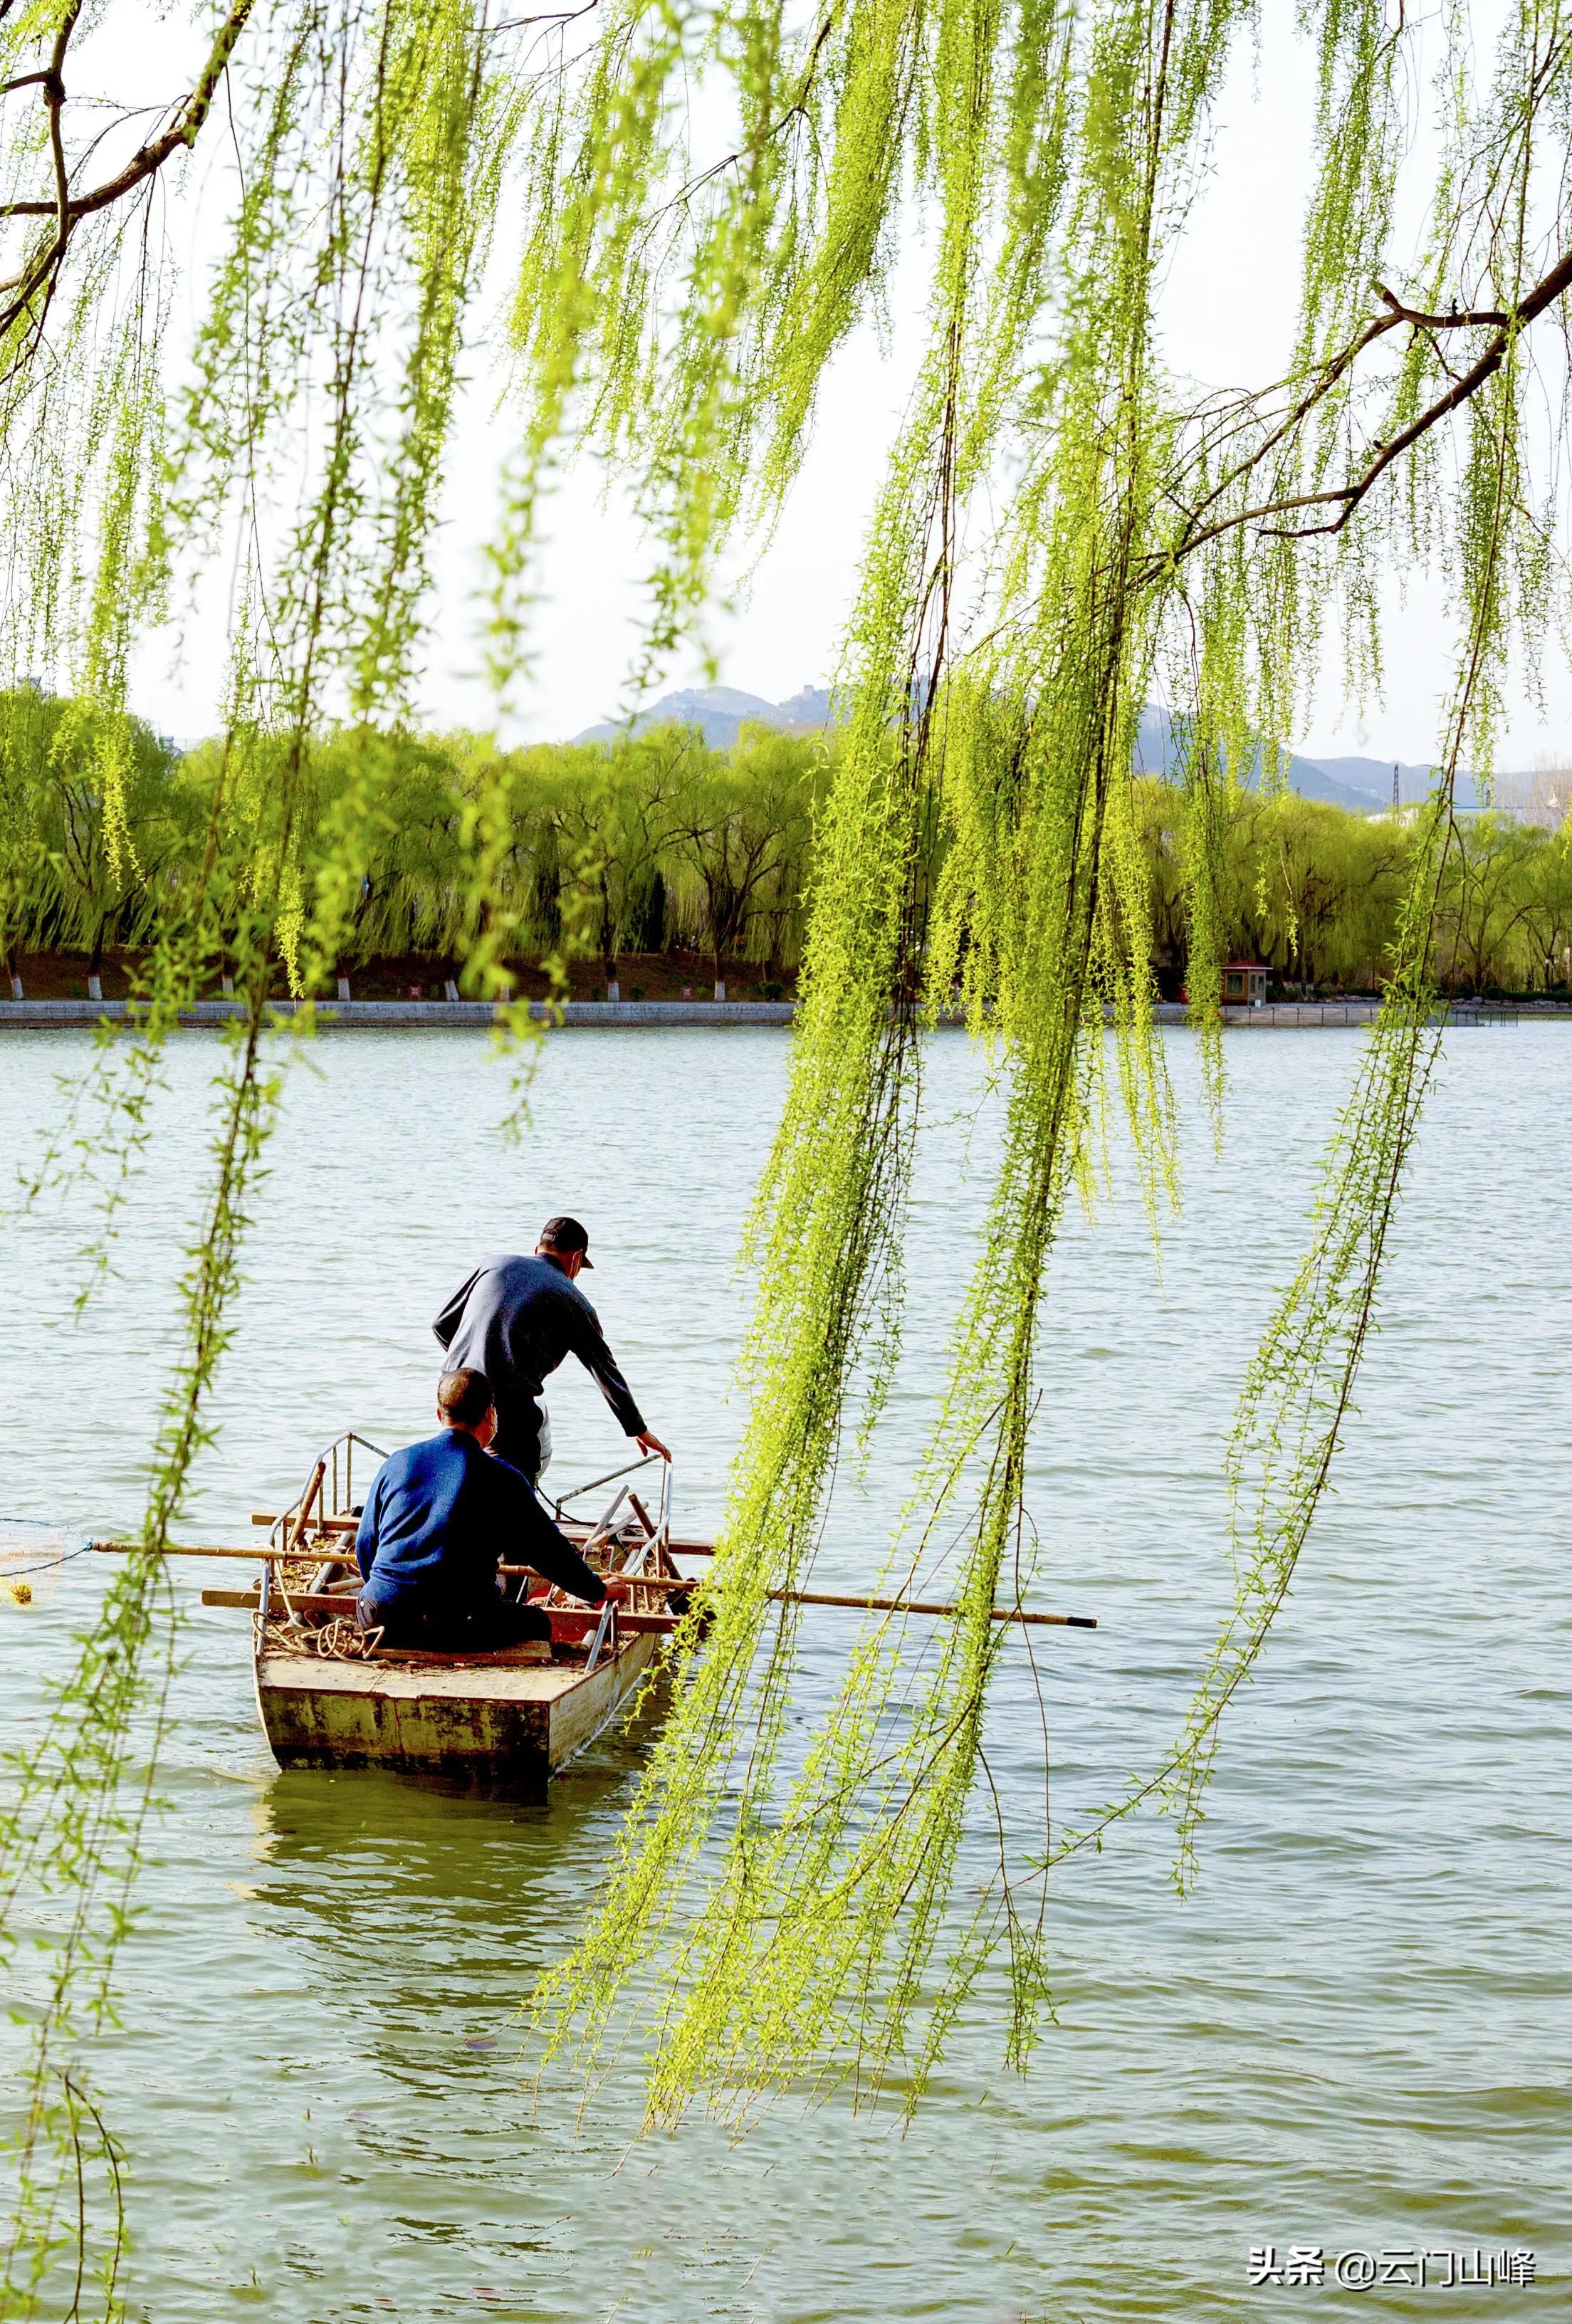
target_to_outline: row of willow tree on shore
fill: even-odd
[[[809,884],[812,824],[831,761],[821,742],[755,728],[731,752],[712,751],[693,729],[671,727],[611,743],[541,744],[503,752],[482,735],[394,735],[356,728],[317,740],[283,881],[292,900],[274,933],[280,967],[294,991],[366,960],[421,955],[457,971],[483,936],[487,957],[512,962],[565,957],[597,958],[611,982],[625,953],[698,953],[722,980],[727,961],[749,961],[777,975],[796,965]],[[224,744],[209,741],[183,754],[137,724],[127,768],[107,812],[97,771],[103,759],[91,713],[22,691],[0,699],[0,969],[32,951],[80,953],[96,972],[107,953],[149,946],[201,877],[216,796],[224,786],[228,853],[244,861],[247,815],[266,820],[266,760],[247,785],[228,780]],[[356,825],[355,892],[345,901],[326,891],[341,877],[345,821]],[[487,892],[475,895],[476,822],[500,826],[487,848]],[[334,938],[325,955],[310,940],[330,919]],[[260,841],[259,880],[279,874]]]
[[[674,725],[613,742],[537,745],[508,752],[473,733],[399,737],[353,730],[322,741],[312,753],[312,810],[299,835],[298,913],[280,927],[280,969],[298,990],[304,975],[299,934],[317,918],[317,890],[347,798],[367,820],[360,886],[317,976],[375,960],[421,955],[456,970],[475,936],[468,830],[482,798],[504,799],[507,828],[486,908],[501,958],[595,960],[611,986],[626,954],[703,956],[722,983],[728,964],[751,964],[768,980],[796,971],[813,890],[813,829],[836,762],[836,739],[748,728],[731,750],[710,748],[696,730]],[[0,972],[15,973],[27,953],[78,954],[96,973],[107,954],[144,947],[199,871],[221,755],[216,742],[184,753],[133,723],[128,770],[112,812],[106,814],[93,715],[78,705],[22,692],[0,699]],[[1227,952],[1266,963],[1289,987],[1347,992],[1379,987],[1411,869],[1413,822],[1275,793],[1235,788],[1220,793],[1218,901]],[[1572,984],[1572,821],[1552,831],[1504,812],[1461,822],[1439,909],[1441,981],[1455,991],[1556,991]],[[1132,776],[1158,983],[1172,991],[1185,967],[1187,913],[1183,791],[1176,783]],[[924,884],[932,889],[944,842],[931,839]]]

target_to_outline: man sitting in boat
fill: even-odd
[[[382,1630],[385,1644],[443,1652],[491,1650],[551,1635],[545,1611],[505,1600],[499,1586],[498,1560],[531,1565],[543,1577],[593,1605],[604,1600],[608,1589],[547,1516],[529,1478],[488,1451],[497,1428],[491,1385],[478,1370],[460,1368],[445,1374],[437,1391],[440,1434],[392,1454],[378,1471],[364,1505],[355,1544],[364,1587],[356,1606],[362,1628]]]
[[[587,1231],[576,1219],[560,1214],[546,1222],[533,1256],[501,1256],[490,1260],[461,1286],[434,1322],[433,1330],[451,1365],[482,1370],[492,1386],[497,1415],[496,1453],[535,1480],[550,1459],[549,1427],[542,1399],[543,1381],[571,1352],[591,1371],[619,1424],[642,1452],[669,1459],[667,1449],[648,1428],[605,1341],[594,1308],[577,1286],[578,1274],[590,1266]]]

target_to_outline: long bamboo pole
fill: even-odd
[[[254,1563],[273,1562],[286,1553],[262,1545],[255,1546],[166,1545],[162,1554],[167,1556],[197,1556],[213,1558],[243,1559]],[[142,1550],[142,1544],[123,1541],[96,1540],[87,1545],[97,1554],[129,1554]]]
[[[768,1593],[770,1601],[848,1609],[893,1611],[939,1617],[953,1617],[962,1609],[953,1602],[926,1601],[879,1596],[778,1590]],[[989,1618],[1003,1622],[1017,1621],[1034,1626],[1097,1628],[1096,1618],[1043,1613],[1009,1607],[994,1607]],[[694,1586],[695,1576],[636,1576],[633,1586],[654,1591],[686,1591]]]
[[[873,1596],[861,1596],[802,1591],[777,1591],[768,1593],[773,1601],[843,1609],[893,1611],[938,1617],[953,1617],[962,1610],[957,1604]],[[1028,1626],[1062,1627],[1097,1629],[1097,1618],[1040,1612],[1016,1608],[996,1606],[990,1609],[990,1619],[999,1622],[1018,1622]]]
[[[926,1601],[878,1596],[787,1591],[768,1592],[770,1601],[842,1609],[891,1611],[940,1618],[956,1616],[962,1609],[953,1602]],[[990,1609],[990,1619],[1037,1627],[1064,1627],[1095,1630],[1099,1626],[1096,1618],[1050,1613],[1009,1607]],[[225,1545],[170,1545],[165,1555],[244,1559],[255,1562],[276,1562],[287,1553],[263,1547],[246,1548]],[[695,1587],[694,1577],[636,1576],[630,1586],[646,1591],[678,1591]],[[131,1542],[94,1542],[90,1547],[101,1554],[126,1554],[141,1546]],[[505,1577],[519,1576],[535,1571],[529,1566],[501,1563],[498,1571]]]

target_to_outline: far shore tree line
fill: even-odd
[[[501,753],[488,738],[466,733],[398,738],[349,732],[322,741],[312,754],[311,822],[299,835],[299,924],[309,924],[313,890],[347,816],[360,829],[361,881],[336,959],[316,963],[316,984],[440,991],[454,977],[473,926],[475,817],[489,815],[498,877],[483,909],[501,921],[497,950],[521,986],[637,996],[625,973],[703,993],[775,996],[793,990],[812,889],[814,823],[833,761],[836,739],[749,728],[731,751],[711,749],[695,730],[673,726],[607,742],[537,745]],[[26,990],[29,964],[93,991],[110,963],[133,978],[137,955],[182,888],[201,877],[215,790],[227,777],[216,742],[182,754],[140,723],[121,721],[111,753],[89,706],[23,690],[0,696],[0,993]],[[1282,993],[1359,993],[1378,990],[1410,865],[1413,824],[1401,815],[1362,815],[1287,793],[1225,790],[1218,804],[1224,841],[1219,900],[1230,956],[1266,964]],[[1504,810],[1467,817],[1451,858],[1442,916],[1441,982],[1452,992],[1566,995],[1572,985],[1572,816],[1558,827]],[[1150,890],[1154,974],[1164,995],[1178,997],[1185,978],[1181,798],[1164,779],[1134,776]],[[280,959],[280,988],[300,982],[297,960]],[[100,771],[109,759],[118,770],[109,799]]]

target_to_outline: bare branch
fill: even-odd
[[[200,77],[175,118],[161,134],[146,142],[122,171],[87,193],[72,196],[62,117],[67,101],[64,71],[69,45],[81,17],[82,0],[72,0],[59,23],[49,66],[6,85],[9,90],[36,85],[44,98],[54,189],[51,198],[0,204],[0,217],[35,217],[52,220],[54,230],[33,247],[16,275],[0,285],[0,340],[5,339],[25,318],[26,327],[10,352],[0,383],[8,383],[36,352],[72,235],[83,219],[108,208],[148,182],[175,152],[194,146],[235,45],[254,5],[254,0],[236,0],[216,37]]]
[[[209,112],[219,82],[253,9],[255,0],[237,0],[218,32],[203,71],[177,120],[162,134],[144,144],[120,172],[89,192],[69,198],[64,213],[72,226],[81,218],[114,205],[152,176],[180,147],[192,148]],[[51,199],[14,202],[0,206],[0,217],[55,217],[61,206]],[[63,88],[51,105],[56,118],[64,97]]]
[[[1393,311],[1375,321],[1330,364],[1316,386],[1248,459],[1243,462],[1199,506],[1212,506],[1228,485],[1248,473],[1302,420],[1363,350],[1387,330],[1404,323],[1429,330],[1495,324],[1494,336],[1478,361],[1392,440],[1377,446],[1361,474],[1340,486],[1273,500],[1232,514],[1182,538],[1164,565],[1244,525],[1261,524],[1265,537],[1305,538],[1339,533],[1382,475],[1441,420],[1470,400],[1498,370],[1513,338],[1572,288],[1572,251],[1568,251],[1514,309],[1435,317],[1403,309],[1389,291],[1380,290]],[[1335,508],[1339,513],[1323,524],[1269,526],[1264,520],[1317,508]]]

